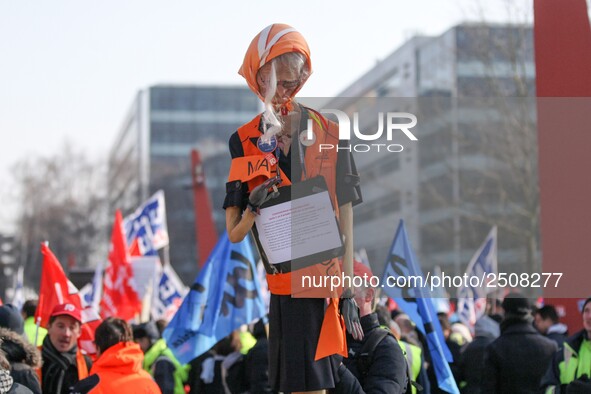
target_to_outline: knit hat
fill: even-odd
[[[581,312],[583,312],[585,308],[586,305],[590,302],[591,302],[591,297],[589,298],[587,298],[584,302],[581,308]]]
[[[503,301],[502,306],[505,311],[505,314],[520,315],[525,315],[530,314],[531,308],[529,300],[519,293],[512,293],[507,295]]]
[[[9,329],[22,335],[24,331],[23,328],[24,323],[21,314],[15,306],[11,304],[7,304],[0,307],[0,327],[4,327]]]

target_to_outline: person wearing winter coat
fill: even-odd
[[[95,333],[95,342],[99,356],[92,368],[88,377],[78,382],[72,390],[72,394],[84,394],[88,393],[95,394],[121,393],[130,394],[161,394],[161,391],[148,372],[144,371],[142,367],[144,356],[140,347],[133,340],[131,329],[123,319],[109,317],[100,324]]]
[[[484,355],[486,347],[500,336],[500,328],[498,323],[487,315],[483,315],[474,325],[475,335],[473,341],[465,345],[462,351],[457,364],[458,380],[460,388],[462,394],[477,394],[481,392],[481,387],[487,375],[484,365]]]
[[[43,393],[60,394],[68,394],[75,383],[88,376],[88,371],[92,364],[91,360],[78,349],[77,342],[81,334],[82,319],[80,310],[72,303],[58,304],[53,310],[49,319],[48,334],[44,339],[41,351],[43,360],[41,381]]]
[[[20,384],[28,388],[35,394],[42,394],[41,387],[35,368],[39,368],[41,364],[41,357],[37,348],[25,340],[22,336],[11,330],[4,328],[0,328],[0,349],[3,350],[10,365],[10,374],[15,382]]]
[[[260,319],[254,326],[253,330],[253,334],[256,339],[256,343],[248,352],[246,356],[246,379],[248,383],[249,390],[251,394],[269,394],[273,393],[269,384],[268,359],[268,342],[264,319]]]
[[[538,331],[550,339],[554,340],[560,348],[561,348],[568,335],[568,329],[566,325],[559,322],[558,314],[553,305],[545,305],[537,310],[534,315],[534,324]]]
[[[15,382],[10,374],[10,365],[3,351],[0,348],[0,394],[30,394],[33,392],[25,387]]]
[[[541,380],[551,361],[553,355],[558,348],[555,342],[541,335],[533,326],[533,318],[529,301],[519,294],[515,293],[505,297],[502,307],[505,311],[505,315],[501,325],[501,335],[485,348],[484,366],[486,377],[483,382],[482,393],[535,393],[539,392]]]
[[[188,379],[188,371],[189,367],[181,364],[168,347],[164,339],[161,338],[158,328],[155,322],[150,321],[136,325],[132,325],[133,339],[140,347],[144,353],[144,363],[143,368],[152,375],[161,390],[163,394],[185,394],[184,386]]]
[[[38,327],[35,320],[35,314],[38,304],[37,300],[30,299],[25,302],[21,310],[21,314],[24,320],[24,332],[26,336],[30,343],[35,344],[36,348],[42,346],[44,340],[47,334],[47,329],[42,327]]]
[[[355,300],[359,308],[360,320],[364,335],[361,341],[354,340],[351,336],[346,337],[349,351],[349,358],[343,358],[338,370],[339,380],[334,390],[329,391],[333,394],[399,394],[408,392],[409,385],[406,361],[401,348],[394,336],[389,333],[383,336],[372,351],[366,348],[368,341],[381,330],[377,314],[374,312],[375,306],[375,288],[366,283],[366,286],[361,286],[355,290]],[[359,262],[354,262],[354,276],[370,278],[374,275],[370,268]]]
[[[551,364],[546,373],[542,382],[542,386],[547,394],[576,393],[591,393],[591,297],[585,300],[582,309],[583,329],[565,340],[562,347],[554,356]]]

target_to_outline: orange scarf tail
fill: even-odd
[[[338,354],[347,357],[348,355],[347,343],[345,334],[346,330],[343,317],[339,313],[338,308],[339,298],[331,298],[325,314],[319,338],[315,356],[315,361],[331,355]]]

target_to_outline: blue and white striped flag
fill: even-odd
[[[154,293],[154,297],[152,301],[152,318],[156,320],[160,319],[164,319],[168,321],[173,317],[182,303],[182,301],[188,291],[188,287],[185,286],[170,264],[165,264],[160,274],[157,286],[157,290]]]
[[[127,244],[129,248],[133,251],[132,255],[138,255],[142,256],[151,255],[158,255],[157,251],[161,248],[169,245],[169,238],[167,228],[164,191],[159,190],[139,207],[131,214],[124,218],[124,226]]]
[[[474,277],[478,278],[479,286],[470,287],[470,282],[476,283],[468,280],[467,286],[459,288],[457,294],[458,301],[457,308],[457,313],[460,321],[472,329],[476,321],[485,313],[486,305],[486,298],[491,289],[486,286],[489,274],[497,274],[497,227],[493,226],[482,245],[473,256],[468,265],[466,272],[466,276],[470,278]]]

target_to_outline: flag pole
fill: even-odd
[[[36,326],[35,335],[34,346],[37,347],[39,332],[40,325],[41,321],[41,316],[37,316],[36,319]],[[39,299],[39,303],[38,308],[42,308],[43,301],[43,297],[40,293]],[[47,240],[43,242],[47,248],[48,246],[49,248],[49,241]],[[43,309],[38,309],[41,310]]]
[[[37,347],[39,331],[41,321],[41,317],[39,315],[36,320],[36,326],[35,335],[34,346]]]
[[[139,319],[140,323],[148,322],[150,319],[150,315],[152,303],[153,287],[153,283],[150,283],[147,287],[142,302],[142,308]]]

